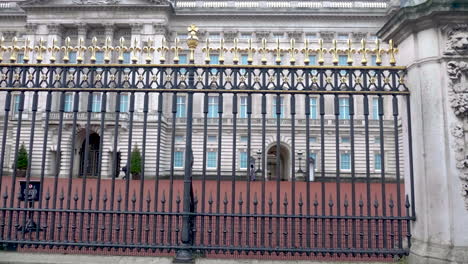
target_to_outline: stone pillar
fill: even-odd
[[[407,85],[410,91],[411,115],[413,134],[414,181],[416,219],[412,224],[412,244],[409,263],[468,263],[468,191],[467,182],[468,162],[467,158],[468,104],[468,66],[466,62],[468,55],[468,8],[452,3],[456,1],[433,0],[425,2],[415,0],[411,6],[408,1],[401,3],[404,7],[394,14],[378,33],[385,40],[393,39],[399,47],[399,64],[408,66]],[[405,169],[405,180],[407,190],[409,187],[408,170]],[[410,165],[405,161],[405,168]]]
[[[87,32],[88,28],[86,23],[81,23],[77,24],[77,44],[79,40],[82,39],[84,40],[86,46]]]

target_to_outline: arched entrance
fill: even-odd
[[[99,154],[100,140],[100,136],[96,133],[91,133],[89,136],[89,147],[87,171],[85,167],[85,162],[86,140],[84,139],[79,152],[80,159],[79,176],[82,177],[85,173],[89,176],[95,177],[98,176],[99,162]]]
[[[277,147],[276,143],[268,149],[267,154],[267,176],[269,180],[277,180],[277,176],[282,180],[289,180],[290,174],[290,157],[288,148],[282,144],[280,146],[279,151],[277,151]],[[277,155],[279,155],[279,160],[280,160],[279,164],[277,162]],[[277,175],[278,171],[278,166],[279,166],[279,175]]]

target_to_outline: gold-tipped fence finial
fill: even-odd
[[[174,40],[174,48],[173,46],[171,50],[174,52],[173,62],[177,64],[178,63],[180,59],[179,57],[179,53],[182,49],[179,44],[179,38],[176,37]]]
[[[395,57],[396,53],[398,53],[398,48],[395,47],[394,44],[393,40],[389,40],[389,49],[386,51],[389,56],[389,62],[391,66],[395,66],[396,62],[396,58]]]
[[[288,56],[289,64],[293,66],[302,60],[304,65],[318,67],[314,65],[310,65],[312,61],[319,66],[323,66],[328,62],[334,66],[341,65],[340,56],[346,54],[346,65],[353,66],[357,60],[356,67],[361,67],[369,65],[369,56],[372,55],[373,64],[368,67],[382,66],[384,61],[391,66],[395,66],[398,49],[391,39],[388,44],[382,44],[381,40],[377,39],[371,48],[364,38],[358,44],[349,39],[344,43],[334,40],[325,43],[321,38],[313,42],[306,38],[300,43],[296,43],[296,39],[290,38],[288,44],[277,37],[273,42],[266,38],[261,38],[258,42],[254,39],[241,40],[244,44],[240,45],[238,37],[230,40],[220,39],[215,43],[207,37],[203,47],[199,47],[198,26],[192,25],[187,28],[188,32],[187,42],[188,52],[188,63],[195,64],[195,56],[199,57],[206,63],[212,62],[212,53],[216,51],[220,65],[231,63],[235,65],[240,63],[241,53],[246,55],[244,63],[251,65],[258,59],[258,65],[266,65],[270,63],[280,65],[283,60],[283,56]],[[155,40],[150,38],[143,40],[138,38],[128,42],[123,37],[116,43],[109,37],[105,38],[102,44],[94,36],[88,44],[82,37],[72,41],[69,36],[61,40],[49,39],[50,40],[35,39],[34,44],[26,38],[19,39],[15,37],[10,41],[0,37],[0,63],[44,63],[46,59],[52,64],[60,61],[66,64],[76,64],[97,63],[110,64],[115,59],[119,64],[126,63],[139,64],[151,64],[157,57],[158,63],[164,64],[169,58],[169,50],[174,63],[178,64],[185,45],[177,37],[170,43],[163,37],[160,44]],[[71,55],[76,54],[76,60],[72,60]],[[96,56],[100,55],[98,62]],[[228,50],[232,54],[227,54]]]
[[[92,45],[88,48],[91,53],[91,55],[90,59],[91,63],[95,63],[96,61],[96,51],[97,53],[100,49],[97,44],[97,38],[95,37],[93,37],[91,41],[91,43]]]
[[[379,39],[377,39],[375,43],[376,43],[376,45],[374,49],[372,51],[376,56],[376,65],[380,66],[382,63],[382,54],[386,52],[385,51],[382,47],[381,49],[381,43]]]
[[[78,63],[82,63],[84,60],[84,53],[87,49],[87,48],[84,44],[84,40],[85,39],[81,38],[78,40],[78,44],[75,49],[76,49],[77,53],[77,61]]]
[[[239,60],[239,53],[240,49],[238,47],[238,40],[236,37],[233,41],[233,48],[230,49],[231,53],[233,53],[233,62],[234,64],[238,64]]]
[[[294,65],[296,61],[295,57],[298,51],[299,50],[295,48],[295,39],[292,38],[290,41],[290,48],[288,49],[290,56],[290,64],[293,65]]]
[[[29,38],[25,38],[24,43],[24,47],[20,50],[23,51],[23,61],[24,63],[28,63],[30,60],[30,52],[34,50],[30,47],[30,42]]]
[[[361,41],[361,47],[358,51],[359,54],[361,54],[361,64],[364,66],[368,65],[367,64],[367,54],[370,50],[367,48],[366,47],[366,41],[367,40],[363,39]]]
[[[150,38],[148,38],[144,47],[143,46],[143,51],[145,59],[145,62],[148,64],[150,64],[152,61],[153,52],[157,49],[154,48],[154,41]]]
[[[47,47],[44,45],[44,41],[41,36],[41,38],[40,37],[39,41],[35,47],[34,48],[34,52],[38,53],[37,54],[36,59],[37,63],[41,63],[44,59],[43,53],[47,51]],[[0,53],[1,51],[1,46],[0,48]],[[0,57],[1,59],[1,54]]]
[[[194,63],[195,61],[195,51],[198,45],[199,41],[197,34],[198,32],[198,27],[197,27],[193,24],[187,28],[188,32],[187,44],[189,48],[190,52],[189,61],[190,63]]]
[[[11,46],[8,47],[8,51],[10,52],[10,61],[11,63],[15,63],[17,59],[17,55],[20,50],[20,48],[17,44],[18,40],[17,41],[17,37],[13,37],[12,41]]]

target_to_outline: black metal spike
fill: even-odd
[[[136,202],[137,198],[136,197],[136,193],[134,189],[132,196],[131,201],[134,205]]]
[[[254,193],[253,203],[255,207],[259,204],[258,203],[257,192]]]
[[[107,190],[104,190],[103,199],[102,199],[104,203],[106,203],[108,199],[107,194]]]
[[[48,187],[46,192],[45,199],[48,200],[51,198],[50,193],[49,187]]]
[[[225,194],[224,198],[223,203],[225,207],[228,205],[228,201],[227,192],[225,192]]]
[[[302,193],[299,193],[299,197],[298,204],[302,210],[303,202]]]
[[[88,196],[88,201],[91,202],[93,201],[93,196],[92,189],[90,189],[90,192]]]
[[[146,201],[149,205],[151,202],[151,197],[150,192],[148,189],[146,200]]]

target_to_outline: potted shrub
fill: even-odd
[[[141,168],[142,164],[142,159],[140,151],[137,145],[136,145],[132,151],[131,153],[130,162],[130,172],[132,176],[132,179],[137,180],[141,179],[140,178]]]
[[[17,159],[16,163],[17,171],[17,176],[20,177],[25,177],[27,168],[28,166],[28,154],[25,146],[24,143],[22,143],[19,150]]]

